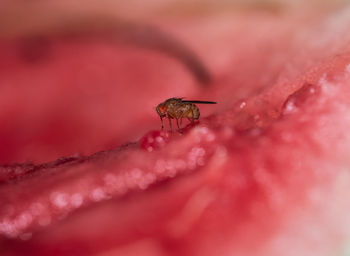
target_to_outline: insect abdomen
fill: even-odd
[[[194,119],[199,119],[200,115],[200,113],[199,109],[196,105],[192,104],[191,107],[192,116],[190,116]]]

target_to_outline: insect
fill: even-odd
[[[188,118],[188,120],[194,123],[194,121],[199,119],[200,113],[199,108],[194,104],[216,104],[216,102],[209,101],[187,100],[183,100],[183,98],[170,98],[165,101],[157,106],[156,110],[161,119],[162,129],[163,131],[164,127],[163,118],[168,117],[170,129],[172,130],[172,123],[171,119],[175,119],[177,124],[178,129],[181,130],[182,120],[184,118]],[[180,124],[178,123],[180,119]]]

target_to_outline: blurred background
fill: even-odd
[[[0,168],[4,177],[12,170],[19,180],[2,180],[0,215],[1,247],[7,248],[10,256],[12,250],[40,252],[44,256],[59,251],[73,253],[85,248],[87,252],[96,250],[97,255],[146,255],[195,255],[208,255],[219,248],[225,254],[243,251],[244,255],[252,255],[261,248],[265,255],[321,255],[348,254],[348,230],[347,225],[349,179],[347,154],[348,142],[345,116],[348,110],[345,79],[334,97],[319,97],[315,108],[290,117],[280,116],[283,102],[308,82],[322,86],[332,82],[324,74],[342,77],[349,59],[343,58],[349,50],[350,7],[346,0],[279,1],[275,0],[163,0],[135,1],[0,0],[0,167],[13,163],[44,163],[66,156],[89,155],[135,141],[149,132],[160,129],[160,121],[154,107],[169,97],[183,97],[187,99],[217,101],[215,106],[201,106],[201,116],[211,127],[201,126],[183,140],[179,139],[162,151],[129,150],[125,155],[116,150],[94,158],[75,158],[77,165],[42,165],[26,176],[20,177],[22,169],[26,172],[26,165],[12,168]],[[233,119],[242,117],[243,124],[254,128],[248,136],[237,136]],[[259,122],[277,120],[274,127],[261,132]],[[302,102],[314,92],[301,92]],[[339,105],[330,101],[342,96]],[[234,111],[243,106],[242,116]],[[117,251],[108,253],[109,246]],[[138,181],[147,178],[142,186]],[[224,124],[216,129],[221,120]]]
[[[295,68],[304,69],[320,57],[319,52],[324,51],[326,45],[324,41],[313,44],[305,44],[315,33],[315,25],[330,13],[344,8],[346,1],[294,1],[254,0],[156,1],[51,1],[37,1],[2,0],[0,4],[0,121],[0,163],[5,164],[16,162],[45,162],[64,156],[78,154],[89,154],[102,150],[113,148],[127,142],[136,140],[149,129],[159,129],[159,120],[154,110],[155,106],[169,97],[183,97],[200,100],[215,100],[221,102],[217,106],[203,109],[202,116],[229,108],[233,102],[253,94],[265,88],[296,75]],[[328,54],[334,54],[329,48]],[[300,50],[301,43],[305,49]]]

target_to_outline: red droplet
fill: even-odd
[[[166,145],[170,139],[170,133],[166,131],[151,131],[146,134],[140,139],[140,145],[141,149],[147,150],[147,151],[151,152],[156,149],[158,149]]]
[[[321,93],[318,87],[314,85],[310,84],[307,83],[295,92],[288,96],[282,108],[284,114],[294,113],[295,112],[303,105],[309,102]]]

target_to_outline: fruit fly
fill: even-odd
[[[171,119],[175,119],[177,124],[178,129],[181,130],[182,120],[184,118],[188,118],[188,120],[194,123],[194,121],[199,119],[200,113],[199,108],[194,104],[216,104],[216,102],[209,101],[187,100],[183,100],[183,98],[170,98],[165,101],[157,106],[156,110],[161,119],[162,129],[163,131],[164,127],[163,118],[168,117],[170,129],[172,130],[172,124]],[[180,124],[178,123],[180,119]]]

